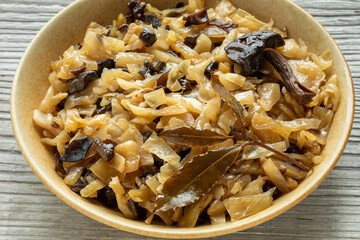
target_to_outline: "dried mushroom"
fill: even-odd
[[[86,68],[86,63],[84,63],[78,68],[69,70],[69,72],[75,75],[77,75],[84,71]]]
[[[75,184],[70,187],[71,190],[76,193],[79,193],[81,190],[82,189],[87,185],[87,183],[86,179],[82,176],[80,176],[80,177],[76,182]]]
[[[97,62],[99,67],[100,72],[101,71],[105,68],[110,69],[115,68],[115,63],[114,59],[108,58],[110,59],[102,60],[101,60]]]
[[[264,55],[267,61],[275,68],[282,78],[284,84],[287,89],[291,92],[293,96],[300,105],[305,105],[311,102],[313,98],[316,94],[312,91],[300,83],[296,78],[290,66],[285,58],[281,54],[276,51],[268,48],[264,50]]]
[[[55,170],[60,176],[64,177],[66,174],[66,172],[64,168],[60,159],[60,155],[57,151],[55,155],[54,153],[55,165]]]
[[[193,86],[197,85],[197,82],[195,81],[189,80],[182,78],[178,80],[182,88],[182,91],[188,91],[192,90]]]
[[[141,219],[146,219],[146,209],[142,208],[144,207],[139,206],[139,203],[135,202],[134,201],[130,199],[128,202],[128,204],[130,208],[131,211],[136,218]]]
[[[207,13],[207,9],[205,8],[204,8],[192,14],[190,14],[186,16],[183,18],[186,22],[185,21],[185,26],[198,25],[203,24],[208,22],[209,20]]]
[[[213,60],[205,69],[204,74],[208,79],[211,79],[211,77],[215,71],[216,70],[218,69],[219,63],[217,61]]]
[[[133,22],[138,19],[143,19],[144,11],[146,7],[146,3],[142,2],[139,1],[141,0],[130,0],[128,3],[128,5],[130,12],[128,19],[128,22]]]
[[[115,194],[113,190],[109,187],[107,186],[99,190],[98,191],[98,200],[99,200],[106,206],[110,208],[115,208],[117,207],[117,203]]]
[[[114,157],[114,145],[110,143],[111,144],[106,144],[103,142],[98,138],[96,138],[93,145],[93,149],[98,153],[101,158],[108,162],[109,161]]]
[[[167,87],[166,86],[166,84],[168,79],[169,71],[168,71],[161,73],[159,77],[157,79],[157,86]]]
[[[150,74],[151,76],[152,71],[152,67],[151,63],[147,60],[145,60],[143,65],[141,67],[138,73],[145,78],[149,76]]]
[[[108,111],[111,111],[112,107],[111,102],[110,102],[103,106],[100,105],[100,101],[99,104],[97,101],[97,108],[93,115],[103,114],[104,113]],[[100,98],[99,100],[101,100]]]
[[[61,155],[60,160],[63,162],[76,162],[84,160],[87,153],[90,147],[93,143],[93,140],[87,136],[85,136],[80,138],[72,140],[65,148],[65,152]]]
[[[151,13],[145,13],[144,16],[144,21],[150,24],[155,28],[159,28],[161,25],[161,21],[155,14]]]
[[[166,67],[166,63],[160,60],[156,61],[154,64],[153,62],[152,70],[155,72],[159,73],[163,71]]]
[[[98,75],[96,71],[88,71],[80,73],[78,77],[74,79],[71,79],[70,82],[69,94],[72,94],[77,93],[85,89],[86,89],[90,82],[91,82],[98,78]]]
[[[253,74],[257,72],[261,61],[263,57],[263,53],[264,49],[269,48],[276,48],[284,45],[285,43],[280,34],[272,32],[254,31],[230,42],[225,48],[227,55],[232,61],[237,63],[241,65],[242,69],[242,73],[245,77]]]
[[[208,23],[209,26],[215,26],[229,33],[232,30],[237,28],[238,26],[237,24],[224,21],[221,20],[217,18],[209,22]]]
[[[124,34],[128,31],[129,27],[129,25],[127,24],[123,24],[118,28],[118,32],[119,31],[123,34]]]
[[[186,45],[190,47],[190,48],[194,48],[196,46],[197,38],[201,35],[197,34],[192,34],[187,36],[186,37],[184,43]]]
[[[145,46],[147,47],[151,47],[157,40],[157,38],[154,32],[148,27],[144,27],[141,31],[139,37],[139,39],[143,41]]]
[[[143,65],[141,67],[138,73],[144,77],[145,78],[156,73],[160,73],[163,72],[166,68],[166,63],[160,60],[157,61],[152,64],[147,60],[145,60]]]

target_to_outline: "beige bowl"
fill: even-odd
[[[107,208],[95,201],[85,199],[72,192],[64,183],[62,178],[55,173],[52,153],[40,142],[41,134],[32,122],[32,112],[34,108],[38,107],[49,85],[47,78],[50,72],[49,63],[59,57],[68,47],[81,41],[88,23],[94,21],[105,24],[116,18],[119,13],[127,11],[127,0],[78,0],[63,10],[42,29],[29,46],[20,62],[13,84],[11,99],[11,114],[14,132],[21,151],[27,161],[35,173],[48,188],[67,204],[84,214],[98,221],[122,230],[149,236],[172,238],[191,238],[215,236],[242,230],[264,222],[284,212],[302,200],[322,182],[332,169],[340,157],[348,140],[354,116],[354,93],[352,79],[345,59],[335,42],[325,29],[309,14],[289,0],[232,0],[235,5],[246,10],[262,20],[267,21],[273,18],[277,27],[281,28],[286,26],[291,38],[303,39],[311,51],[318,53],[330,48],[335,63],[329,73],[338,75],[341,100],[339,108],[335,115],[326,146],[322,154],[325,161],[314,168],[313,174],[302,182],[297,189],[276,200],[271,207],[259,213],[241,220],[220,225],[206,225],[188,229],[156,225],[146,225],[142,222],[126,219],[118,212]],[[148,1],[158,8],[173,7],[175,2],[163,0]],[[215,1],[207,0],[208,6],[213,6]]]

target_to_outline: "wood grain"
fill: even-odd
[[[72,1],[70,0],[0,0],[0,162],[0,239],[137,239],[148,239],[141,236],[117,230],[97,222],[72,209],[51,193],[34,174],[23,158],[17,146],[11,127],[9,102],[12,79],[18,63],[26,48],[34,36],[47,21]],[[303,7],[325,26],[340,46],[349,64],[354,79],[356,100],[355,122],[349,142],[342,157],[335,168],[317,190],[295,207],[272,220],[253,228],[213,239],[317,239],[360,239],[360,233],[360,122],[359,118],[360,114],[360,0],[293,0],[298,4]]]

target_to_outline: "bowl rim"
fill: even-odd
[[[317,26],[323,30],[336,49],[341,55],[341,60],[344,61],[346,68],[345,68],[350,84],[351,101],[352,105],[350,109],[351,111],[351,116],[347,131],[345,140],[334,158],[334,160],[328,169],[322,173],[320,178],[313,182],[311,186],[307,188],[303,194],[299,195],[293,200],[283,207],[263,216],[253,218],[250,222],[240,225],[232,225],[228,224],[214,225],[218,228],[207,229],[199,227],[193,228],[188,231],[186,229],[177,227],[160,227],[156,225],[144,225],[140,228],[130,222],[126,221],[120,223],[99,215],[97,213],[85,208],[62,193],[56,186],[46,179],[46,176],[42,175],[33,162],[30,154],[21,143],[21,127],[16,120],[15,92],[18,83],[20,73],[26,57],[34,44],[41,35],[51,26],[55,19],[60,18],[68,9],[76,6],[87,0],[79,0],[71,3],[54,16],[51,20],[46,23],[36,35],[26,49],[19,63],[15,73],[11,91],[10,102],[10,112],[13,131],[20,150],[25,159],[36,175],[48,189],[68,205],[87,216],[99,222],[121,230],[146,236],[165,238],[200,238],[217,236],[243,230],[255,226],[271,219],[285,212],[300,202],[318,187],[328,175],[334,167],[340,158],[345,148],[351,133],[355,111],[355,101],[354,86],[349,66],[342,52],[334,39],[330,34],[311,14],[295,3],[290,0],[282,0],[288,3],[311,19]],[[260,213],[253,215],[257,217]]]

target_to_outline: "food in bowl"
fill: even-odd
[[[203,1],[190,0],[188,5],[179,4],[174,8],[161,11],[143,2],[133,0],[128,3],[130,14],[120,16],[106,27],[90,22],[82,43],[68,48],[60,59],[51,63],[52,72],[49,76],[50,87],[39,107],[33,114],[34,122],[42,129],[43,143],[54,148],[55,169],[73,191],[85,198],[96,198],[110,208],[116,208],[127,218],[144,220],[146,224],[161,222],[182,227],[191,227],[208,222],[215,224],[238,220],[257,213],[271,206],[273,200],[295,189],[310,172],[312,167],[322,161],[321,154],[333,116],[339,102],[336,75],[328,76],[325,71],[333,64],[329,50],[320,55],[309,52],[303,40],[288,39],[286,29],[277,29],[272,22],[264,23],[248,13],[233,6],[229,0],[223,0],[214,8],[205,9]]]

